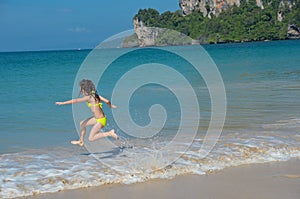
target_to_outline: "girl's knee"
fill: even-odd
[[[85,126],[85,120],[83,120],[80,122],[80,126],[83,127]]]
[[[89,136],[88,140],[91,142],[95,141],[94,140],[93,137]]]

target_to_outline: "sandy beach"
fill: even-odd
[[[147,182],[128,185],[113,184],[104,186],[58,192],[53,194],[44,194],[24,198],[33,199],[74,199],[89,198],[94,199],[103,198],[107,199],[126,198],[141,198],[145,199],[162,198],[178,199],[185,198],[206,198],[239,199],[245,198],[250,199],[299,199],[300,197],[300,159],[293,159],[286,162],[276,162],[248,165],[244,165],[225,169],[216,173],[204,175],[191,175],[177,176],[176,178],[168,180],[152,180]]]

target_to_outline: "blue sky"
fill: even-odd
[[[7,51],[53,50],[62,49],[93,48],[102,41],[113,35],[129,29],[133,29],[132,20],[133,16],[142,8],[152,8],[156,9],[161,13],[169,10],[174,11],[179,9],[179,0],[87,0],[0,0],[0,52]]]

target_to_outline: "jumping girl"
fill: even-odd
[[[71,141],[72,144],[74,144],[82,146],[84,145],[84,137],[86,133],[86,127],[89,126],[93,126],[90,132],[89,137],[89,141],[93,141],[97,140],[101,138],[110,136],[114,138],[114,139],[118,139],[118,137],[115,133],[114,129],[111,130],[107,132],[100,132],[101,129],[106,126],[106,117],[102,109],[102,103],[100,102],[104,102],[111,108],[116,108],[116,106],[111,104],[111,102],[107,99],[99,95],[98,94],[92,81],[90,80],[83,79],[80,83],[80,91],[84,96],[85,97],[69,100],[70,101],[60,102],[56,102],[57,105],[73,104],[82,102],[86,102],[87,105],[91,110],[94,116],[86,119],[80,122],[80,139],[75,141]]]

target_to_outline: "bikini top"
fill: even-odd
[[[90,107],[95,106],[93,107],[98,106],[101,108],[102,108],[102,103],[93,104],[88,102],[86,102],[87,106]]]

